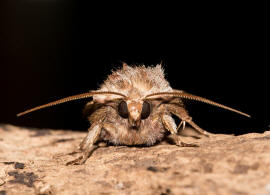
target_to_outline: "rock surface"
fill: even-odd
[[[0,130],[0,195],[7,194],[112,194],[182,194],[235,194],[239,195],[250,194],[270,194],[270,131],[260,134],[248,134],[240,136],[224,135],[214,135],[209,138],[195,139],[187,136],[184,141],[197,143],[200,147],[179,147],[165,143],[162,143],[152,147],[136,147],[116,146],[102,147],[97,149],[84,165],[78,165],[66,166],[65,163],[79,157],[80,153],[74,152],[86,133],[80,132],[57,130],[42,130],[21,128],[9,125],[1,125]]]

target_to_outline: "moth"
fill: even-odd
[[[185,108],[183,103],[183,99],[202,102],[228,110],[232,111],[250,118],[250,115],[237,110],[202,97],[196,96],[180,90],[173,89],[165,78],[163,69],[161,64],[154,66],[130,66],[124,63],[122,67],[112,72],[103,83],[98,90],[88,92],[81,94],[68,97],[39,106],[33,108],[17,114],[18,117],[34,111],[71,101],[87,98],[93,98],[86,105],[84,111],[90,123],[87,136],[81,142],[79,148],[83,155],[67,164],[83,164],[90,156],[95,149],[98,148],[100,142],[110,143],[114,145],[140,145],[151,146],[165,138],[169,133],[172,137],[174,142],[177,146],[196,146],[196,145],[183,142],[178,132],[181,126],[185,128],[186,123],[192,126],[200,134],[208,136],[210,134],[194,123]],[[172,115],[180,119],[181,122],[177,125]]]

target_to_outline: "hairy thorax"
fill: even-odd
[[[154,67],[137,66],[133,67],[129,66],[125,66],[121,69],[115,71],[110,75],[108,77],[100,87],[99,91],[107,91],[118,92],[125,95],[131,99],[139,100],[150,94],[161,92],[171,92],[174,90],[170,86],[170,84],[165,80],[164,76],[164,72],[161,66],[162,65],[158,65]],[[101,103],[105,102],[111,99],[114,99],[118,96],[110,95],[98,95],[93,97],[94,101]]]

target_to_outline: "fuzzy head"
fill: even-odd
[[[127,119],[129,128],[139,130],[141,121],[146,119],[151,115],[152,106],[150,102],[144,99],[147,95],[159,92],[171,92],[173,91],[169,84],[164,77],[164,72],[160,64],[154,67],[136,66],[132,67],[125,64],[123,64],[123,68],[115,71],[110,75],[108,77],[102,85],[99,91],[106,91],[119,92],[127,97],[118,104],[118,113],[123,119]],[[108,102],[113,100],[118,97],[114,95],[95,95],[93,98],[95,102],[99,103],[103,103]]]

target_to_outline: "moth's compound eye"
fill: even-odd
[[[121,101],[118,106],[118,111],[119,115],[123,118],[128,118],[129,114],[127,104],[125,101]]]
[[[149,117],[148,116],[150,115],[151,110],[151,106],[149,102],[148,101],[144,101],[143,104],[141,115],[141,119],[145,119]]]

